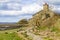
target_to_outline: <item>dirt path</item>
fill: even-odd
[[[42,40],[41,37],[30,32],[27,32],[27,35],[31,36],[33,39],[34,40]]]
[[[23,38],[23,40],[29,40],[23,36],[19,31],[18,33],[17,33],[19,37]]]
[[[27,29],[23,31],[27,31],[27,35],[28,35],[34,39],[32,40],[42,40],[42,38],[40,36],[36,35],[29,31],[32,27],[31,28],[27,28]],[[26,38],[25,38],[22,34],[22,36],[25,40],[29,40]],[[19,33],[18,31],[18,36],[19,34],[21,38],[21,36],[20,31]]]

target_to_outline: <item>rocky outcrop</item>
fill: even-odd
[[[33,15],[31,19],[29,21],[29,26],[54,26],[54,24],[58,21],[56,20],[60,19],[60,16],[56,13],[50,10],[49,9],[49,5],[45,3],[43,6],[43,10],[40,11]],[[45,9],[46,9],[46,10],[45,11]]]

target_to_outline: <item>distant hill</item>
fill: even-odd
[[[17,22],[0,22],[0,24],[15,24]]]

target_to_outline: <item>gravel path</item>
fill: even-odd
[[[28,33],[26,34],[33,38],[33,40],[42,40],[42,38],[40,36],[36,35],[28,30],[32,29],[32,27],[29,27],[31,28],[27,28],[25,31]],[[18,33],[19,35],[19,32]],[[21,36],[21,35],[20,34],[20,36]],[[26,40],[27,40],[27,39],[26,38]]]
[[[31,36],[33,39],[34,40],[42,40],[41,37],[30,32],[27,32],[27,35]]]

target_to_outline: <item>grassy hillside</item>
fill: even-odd
[[[0,33],[0,40],[22,40],[22,38],[18,37],[16,33],[7,33],[9,34],[5,33]]]
[[[0,40],[24,40],[24,38],[18,36],[17,31],[20,29],[12,29],[14,30],[10,30],[0,31]]]
[[[34,34],[37,35],[42,36],[40,37],[44,40],[60,40],[60,29],[57,25],[57,27],[53,26],[55,27],[34,27],[34,29],[32,29]]]

